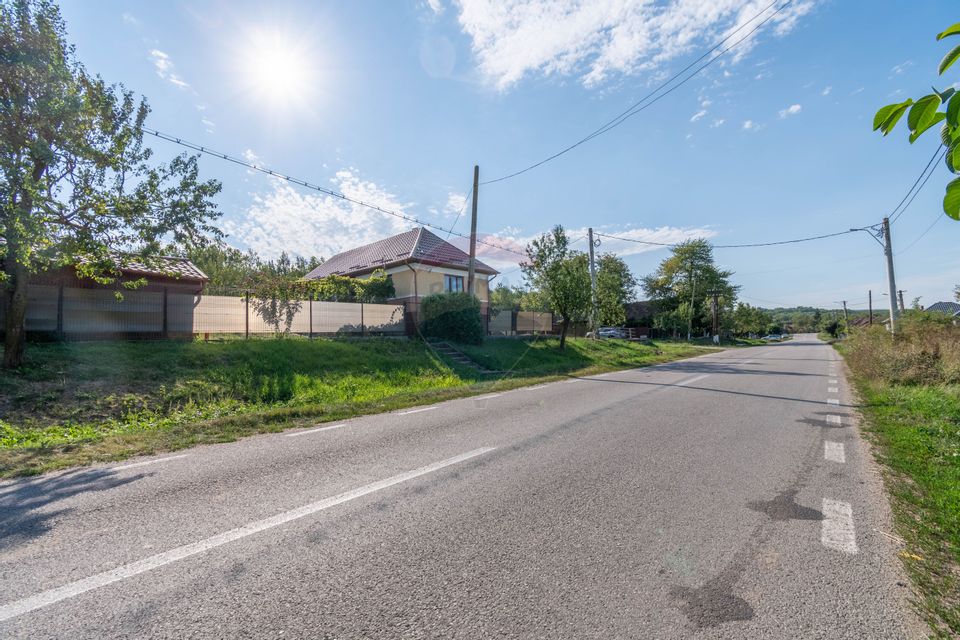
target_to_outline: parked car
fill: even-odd
[[[762,340],[767,341],[779,341],[781,340],[781,336],[777,334],[772,334],[763,337]]]
[[[597,338],[617,338],[624,339],[628,337],[625,329],[617,327],[600,327],[597,331]]]

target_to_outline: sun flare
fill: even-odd
[[[289,110],[302,108],[310,105],[318,91],[317,55],[308,44],[288,34],[277,31],[256,31],[248,34],[244,46],[244,54],[241,59],[241,73],[243,88],[255,101],[275,110]]]

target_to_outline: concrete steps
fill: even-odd
[[[489,370],[473,360],[446,341],[432,339],[428,339],[427,343],[441,358],[459,366],[470,368],[484,375],[491,374],[497,374],[501,372]]]

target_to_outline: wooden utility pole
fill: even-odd
[[[590,328],[593,333],[593,337],[596,338],[597,326],[597,292],[596,287],[595,248],[592,228],[588,228],[589,256],[589,263],[591,283],[591,305]]]
[[[869,325],[872,326],[873,324],[873,318],[872,295],[872,290],[868,290],[868,297],[869,319]]]
[[[709,290],[705,293],[712,296],[712,335],[719,337],[719,303],[718,299],[722,292],[719,290]]]
[[[849,331],[849,328],[847,302],[846,300],[842,301],[844,316],[844,321],[847,328]]]
[[[905,291],[906,290],[898,290],[898,296],[900,312],[902,313],[905,312],[905,307],[903,295]]]
[[[690,341],[692,336],[692,324],[694,308],[695,292],[695,277],[693,271],[693,266],[691,261],[690,272],[691,294],[691,301],[688,316],[688,333],[687,340]]]
[[[475,164],[474,173],[472,199],[472,211],[471,228],[469,252],[469,261],[467,291],[469,294],[474,295],[476,252],[477,216],[478,193],[479,181],[479,166]]]
[[[882,222],[883,235],[884,239],[884,251],[887,265],[890,324],[890,331],[893,336],[896,332],[897,307],[896,298],[897,290],[895,280],[892,245],[889,220],[886,216]]]

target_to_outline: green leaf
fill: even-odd
[[[940,122],[947,116],[942,112],[935,112],[933,118],[921,123],[919,127],[910,134],[910,142],[911,144],[922,134],[931,127]]]
[[[908,99],[908,100],[896,106],[881,125],[880,129],[885,137],[893,129],[899,120],[906,111],[913,103],[913,99]]]
[[[952,87],[949,88],[942,92],[938,90],[934,87],[931,87],[934,92],[941,98],[941,102],[945,103],[955,94],[956,90]]]
[[[960,23],[956,23],[937,35],[936,39],[939,41],[948,36],[960,34]]]
[[[956,173],[955,168],[953,161],[953,150],[948,150],[944,157],[944,162],[948,169],[952,173]]]
[[[949,52],[944,57],[940,63],[939,68],[939,74],[942,75],[949,67],[953,65],[960,56],[960,45],[957,45]]]
[[[956,220],[960,221],[960,177],[952,181],[947,185],[943,203],[944,212],[950,217]]]
[[[941,133],[941,142],[944,146],[951,147],[953,140],[952,141],[953,129],[949,125],[945,123],[941,128],[940,135]]]
[[[948,169],[953,173],[958,173],[958,169],[960,169],[960,144],[959,144],[948,150],[945,159],[949,161],[947,164]]]
[[[873,130],[875,131],[880,128],[885,120],[889,117],[893,110],[899,107],[902,103],[896,103],[887,105],[878,110],[873,121]]]
[[[948,104],[946,112],[946,122],[952,127],[957,127],[960,123],[960,92],[951,98]]]
[[[940,98],[935,94],[930,94],[919,99],[910,109],[908,117],[908,126],[911,131],[915,131],[926,123],[936,112],[940,105]]]

